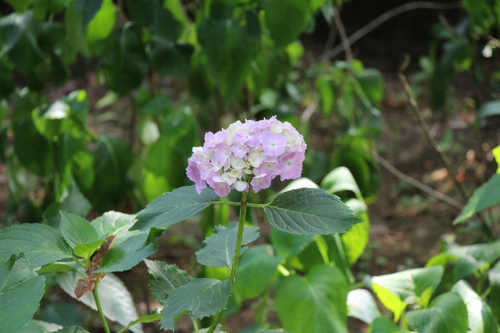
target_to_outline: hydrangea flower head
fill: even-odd
[[[196,184],[196,189],[199,195],[208,184],[219,196],[227,196],[232,188],[241,191],[249,191],[250,187],[255,193],[270,186],[271,182],[275,177],[280,176],[280,180],[295,179],[300,177],[305,154],[306,145],[302,136],[289,122],[282,122],[274,117],[258,121],[247,120],[243,123],[239,121],[216,133],[206,133],[203,147],[193,147],[193,155],[188,159],[187,176]]]

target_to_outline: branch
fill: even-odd
[[[351,45],[360,39],[386,21],[398,15],[411,10],[418,9],[452,10],[455,9],[462,8],[462,2],[460,1],[444,4],[446,3],[439,3],[418,1],[416,2],[408,3],[394,8],[384,13],[360,29],[353,34],[347,39],[347,43]],[[345,50],[344,43],[342,43],[331,50],[324,53],[320,58],[320,60],[327,60],[333,58]]]
[[[446,203],[460,211],[465,207],[461,204],[454,199],[442,193],[435,190],[416,179],[413,178],[405,174],[398,170],[391,164],[386,160],[377,154],[372,152],[372,157],[381,165],[385,168],[391,173],[398,178],[408,183],[421,190],[429,195],[434,197]]]
[[[349,40],[347,36],[345,28],[342,21],[340,17],[340,12],[337,6],[333,6],[333,15],[335,23],[336,26],[341,38],[342,44],[342,46],[346,53],[346,60],[348,61],[352,61],[353,59],[353,55]]]

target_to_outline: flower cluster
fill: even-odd
[[[199,194],[208,184],[220,196],[227,196],[232,188],[241,191],[248,191],[250,187],[256,192],[270,186],[272,180],[279,175],[281,180],[300,178],[306,145],[302,136],[290,123],[277,120],[275,116],[270,119],[257,121],[247,120],[243,123],[239,121],[232,124],[227,128],[215,133],[210,132],[206,133],[204,147],[194,147],[192,157],[188,160],[187,175],[196,185],[196,189]]]

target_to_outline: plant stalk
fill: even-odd
[[[111,332],[107,323],[100,301],[98,293],[98,286],[102,274],[100,272],[97,276],[95,286],[93,290],[93,293],[97,309],[101,320],[103,324],[104,329],[106,333],[111,333]]]
[[[239,260],[241,251],[243,237],[244,225],[246,217],[246,213],[248,205],[248,191],[243,191],[242,193],[240,205],[239,220],[237,233],[237,237],[233,262],[231,266],[230,281],[233,286],[236,278],[236,274],[237,268],[239,264]],[[223,310],[222,310],[216,314],[210,327],[206,333],[213,333],[217,326],[223,314]]]

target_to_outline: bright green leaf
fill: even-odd
[[[26,255],[26,257],[34,267],[40,267],[58,260],[72,257],[71,250],[61,234],[57,229],[41,224],[30,224],[26,223],[21,225],[16,225],[0,230],[0,259],[4,260],[9,257],[14,252],[18,249]]]
[[[195,279],[185,271],[180,269],[175,265],[169,265],[164,262],[148,260],[144,260],[148,268],[149,278],[149,287],[153,296],[160,304],[164,304],[173,290],[186,284]]]
[[[372,283],[373,289],[384,306],[393,312],[396,320],[398,320],[402,312],[408,304],[419,304],[424,307],[428,304],[429,300],[441,281],[444,269],[440,265],[428,268],[420,268],[403,271],[386,275],[376,276],[372,278]]]
[[[354,224],[362,221],[355,218],[351,209],[347,206],[336,196],[320,189],[313,189],[304,188],[285,192],[279,195],[268,205],[264,207],[264,211],[269,222],[272,226],[280,230],[295,234],[316,235],[324,234],[343,233]]]
[[[306,276],[293,275],[285,278],[278,284],[275,301],[275,307],[283,327],[295,333],[329,333],[333,332],[340,333],[347,333],[347,308],[346,304],[349,287],[348,283],[343,274],[336,267],[326,266],[317,266],[310,271]]]
[[[116,22],[116,16],[115,6],[112,0],[104,0],[99,10],[92,19],[89,23],[86,29],[86,37],[88,42],[90,43],[106,38],[111,33]]]
[[[374,299],[372,295],[368,290],[364,289],[355,289],[348,292],[347,300],[348,316],[357,318],[368,324],[370,324],[377,318],[381,316],[381,314]]]
[[[500,174],[495,174],[484,184],[475,190],[472,196],[466,206],[462,211],[460,215],[454,220],[454,224],[462,222],[470,218],[475,214],[483,210],[500,204]]]
[[[495,158],[496,162],[498,166],[496,173],[499,174],[500,174],[500,146],[495,147],[497,148],[492,149],[492,153]]]
[[[216,267],[225,267],[230,268],[233,263],[238,230],[238,222],[230,222],[227,228],[223,226],[216,226],[214,234],[203,241],[203,246],[200,250],[196,252],[196,258],[197,262],[205,266]],[[244,226],[242,246],[254,241],[259,237],[259,232],[257,227],[249,226]],[[242,252],[246,249],[242,248]]]
[[[358,199],[350,199],[345,203],[355,212],[355,216],[363,220],[363,222],[353,225],[353,227],[344,234],[340,235],[344,249],[349,265],[353,265],[363,253],[369,240],[370,226],[369,216],[368,216],[366,204]]]
[[[184,220],[196,214],[212,204],[215,201],[221,200],[212,189],[207,188],[203,190],[201,194],[197,194],[194,186],[186,186],[167,193],[166,193],[151,203],[144,209],[139,212],[137,216],[137,222],[130,230],[145,230],[154,227],[164,228]]]
[[[429,308],[410,311],[406,315],[408,323],[413,330],[422,333],[434,333],[438,332],[457,333],[464,333],[468,332],[467,309],[460,296],[455,293],[450,292],[439,296],[432,302]]]
[[[74,247],[73,250],[76,256],[89,259],[92,255],[101,245],[104,241],[105,240],[98,240],[84,244],[79,244]]]
[[[138,318],[133,300],[128,290],[121,280],[117,278],[114,274],[110,273],[105,275],[98,285],[98,292],[100,300],[105,316],[112,321],[116,321],[122,325],[126,325]],[[69,272],[63,274],[57,275],[56,279],[61,288],[71,297],[76,298],[74,292],[77,281],[82,276],[75,272]],[[87,293],[77,299],[94,310],[97,310],[92,293]],[[144,333],[140,324],[131,327],[130,330],[135,333]]]
[[[191,317],[198,319],[212,315],[224,309],[231,292],[231,282],[227,280],[222,281],[214,279],[197,279],[173,290],[166,302],[164,308],[161,312],[162,318],[160,322],[163,329],[167,329],[174,330],[174,318],[179,314],[189,310]]]
[[[44,286],[45,278],[36,274],[24,254],[15,254],[5,261],[0,262],[0,326],[2,329],[2,333],[17,333],[27,323],[28,323],[38,308],[41,299],[44,293]]]
[[[103,4],[103,0],[75,0],[75,5],[77,12],[81,13],[82,19],[82,27],[85,28],[94,18],[98,13]]]
[[[266,288],[271,281],[277,270],[277,266],[279,265],[283,258],[274,256],[273,251],[270,245],[259,245],[251,248],[242,255],[236,274],[236,280],[233,288],[233,292],[238,301],[242,301],[260,296],[266,289]]]

